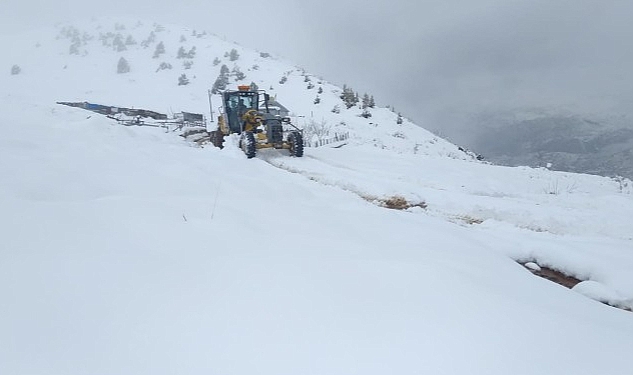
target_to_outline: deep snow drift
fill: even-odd
[[[370,119],[358,118],[359,108],[331,112],[341,90],[323,81],[322,102],[314,105],[315,89],[306,89],[305,73],[279,60],[267,58],[209,36],[195,37],[198,53],[189,75],[198,77],[188,86],[176,86],[177,72],[155,71],[154,47],[129,47],[132,73],[116,75],[117,53],[93,40],[85,45],[85,56],[68,55],[66,39],[49,39],[27,36],[2,43],[16,45],[0,60],[8,66],[21,63],[22,73],[1,75],[0,208],[2,212],[0,262],[0,373],[13,374],[386,374],[432,373],[437,374],[629,374],[633,339],[633,315],[590,298],[633,308],[633,205],[630,187],[606,178],[536,169],[499,167],[482,163],[407,121],[399,126],[391,110],[374,108]],[[87,100],[115,105],[204,112],[208,107],[206,92],[220,70],[211,61],[233,47],[239,50],[243,67],[259,65],[245,78],[278,95],[298,122],[321,121],[351,136],[342,147],[307,148],[304,158],[289,158],[285,152],[269,150],[248,161],[230,138],[225,149],[196,146],[161,128],[126,127],[95,113],[53,104],[58,100]],[[531,260],[586,280],[571,290],[534,276],[516,261]],[[381,201],[395,195],[422,206],[399,211],[381,207]],[[170,27],[156,33],[176,39],[191,32]],[[125,28],[144,36],[149,31],[141,26]],[[289,71],[287,83],[279,84],[279,77]]]

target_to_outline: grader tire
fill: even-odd
[[[287,141],[289,145],[289,149],[291,156],[298,157],[302,157],[304,149],[303,141],[301,133],[297,132],[293,132],[288,135]]]
[[[255,138],[253,132],[243,132],[240,142],[240,147],[246,155],[248,159],[255,157],[256,153],[256,143]]]

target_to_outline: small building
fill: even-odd
[[[268,103],[268,107],[270,114],[275,115],[282,117],[288,117],[290,112],[287,108],[277,101],[275,99],[271,98]]]

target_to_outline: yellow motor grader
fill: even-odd
[[[256,154],[257,150],[266,148],[285,149],[289,150],[291,156],[303,157],[303,140],[302,131],[291,123],[290,118],[270,114],[268,103],[271,96],[261,90],[255,91],[251,90],[249,86],[238,86],[238,90],[228,90],[221,93],[222,104],[218,118],[217,129],[209,132],[212,145],[223,149],[224,137],[230,134],[239,134],[239,146],[244,152],[248,158],[253,158]],[[263,110],[259,109],[263,104]]]

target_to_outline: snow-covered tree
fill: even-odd
[[[153,55],[153,58],[157,58],[161,55],[165,53],[165,47],[163,42],[162,41],[157,44],[157,45]]]
[[[369,101],[370,99],[368,94],[366,93],[365,93],[362,98],[362,109],[367,109],[369,106]]]
[[[183,46],[180,46],[177,53],[177,58],[194,58],[196,54],[196,47],[194,46],[188,51],[187,52]]]
[[[359,101],[358,94],[354,92],[351,88],[344,84],[342,93],[341,93],[340,97],[343,101],[345,105],[348,109],[356,105]]]
[[[69,54],[72,55],[79,55],[79,47],[81,46],[80,42],[72,42],[69,48]]]
[[[187,85],[189,84],[189,80],[184,72],[178,79],[178,85]]]
[[[402,124],[403,122],[403,118],[400,112],[399,114],[398,112],[397,117],[396,123],[398,124]]]
[[[229,53],[228,56],[230,61],[235,61],[239,59],[239,54],[236,49],[232,49]]]
[[[287,80],[287,76],[283,75],[285,76],[282,76],[279,82],[280,84],[284,84]]]
[[[133,36],[131,35],[126,36],[125,45],[136,45],[137,43]]]
[[[154,31],[151,31],[147,38],[141,42],[141,46],[144,48],[146,48],[151,44],[155,42],[156,36]]]
[[[372,94],[369,98],[368,105],[369,108],[374,108],[375,106],[375,101],[373,96]]]
[[[17,75],[21,73],[21,68],[17,65],[13,65],[11,69],[11,75]]]
[[[251,82],[250,85],[250,90],[253,91],[257,91],[259,90],[259,86],[254,82]]]
[[[226,90],[229,80],[229,70],[227,66],[226,65],[222,65],[219,76],[216,79],[212,87],[212,92],[213,94],[217,94],[222,91]]]
[[[236,81],[240,81],[246,78],[246,76],[240,69],[237,65],[235,65],[232,71],[233,76],[234,76]]]
[[[213,66],[216,66],[220,64],[221,62],[221,60],[217,57],[215,57],[213,61]]]
[[[183,65],[184,69],[191,69],[192,65],[193,65],[193,61],[189,60],[185,60],[184,62],[183,60]]]
[[[321,101],[320,96],[319,98],[318,94],[314,100],[314,104],[319,104]]]
[[[324,120],[317,122],[311,118],[304,128],[304,139],[311,141],[315,140],[319,141],[327,139],[330,133],[332,126]]]
[[[121,74],[124,73],[128,73],[130,70],[130,66],[127,60],[123,57],[121,57],[118,62],[117,67],[117,73]]]
[[[156,71],[157,72],[161,70],[170,70],[172,69],[172,65],[169,63],[165,62],[161,62],[159,66]]]
[[[127,50],[127,48],[124,42],[123,37],[119,34],[117,34],[114,38],[112,44],[115,51],[120,52]]]

